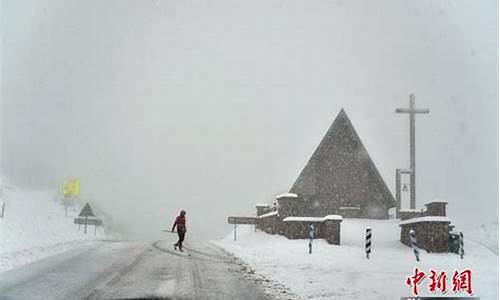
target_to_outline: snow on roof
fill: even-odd
[[[283,220],[285,222],[322,222],[324,221],[324,218],[318,217],[288,217]]]
[[[285,222],[323,222],[327,220],[342,220],[342,216],[338,215],[328,215],[324,217],[293,217],[295,216],[288,217],[283,220]]]
[[[440,199],[436,199],[432,201],[425,204],[423,205],[427,205],[426,206],[433,203],[442,203],[446,204],[449,202]]]
[[[271,204],[261,203],[256,203],[256,205],[254,206],[259,207],[269,207],[270,205]]]
[[[283,193],[285,194],[278,195],[276,198],[276,199],[285,198],[296,198],[298,197],[297,194],[293,193]]]
[[[422,210],[420,209],[401,209],[398,211],[403,212],[422,212]]]
[[[436,216],[425,216],[427,217],[423,217],[408,219],[409,220],[400,221],[399,225],[401,226],[402,225],[414,223],[423,222],[446,222],[450,223],[451,222],[449,218],[448,217]]]
[[[258,218],[262,218],[274,216],[278,215],[278,211],[274,211],[258,216]]]
[[[344,218],[340,215],[328,215],[324,217],[323,220],[341,220]]]
[[[355,206],[351,207],[341,207],[338,209],[343,210],[350,210],[348,209],[355,210],[360,210],[360,207],[358,206]]]

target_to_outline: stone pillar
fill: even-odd
[[[257,216],[260,216],[266,213],[270,212],[270,205],[268,204],[256,204]]]
[[[285,218],[289,216],[296,216],[297,212],[297,209],[300,203],[299,204],[300,200],[296,194],[287,193],[289,194],[284,194],[277,197],[276,199],[278,203],[278,207],[280,214],[281,218]]]
[[[342,221],[342,219],[338,220],[325,220],[322,224],[322,235],[329,244],[341,245],[340,244],[340,224]]]
[[[432,202],[425,204],[426,208],[426,212],[425,215],[428,216],[446,216],[446,208],[447,202],[441,201],[435,201],[433,202]]]

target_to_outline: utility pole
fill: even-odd
[[[416,206],[416,174],[415,151],[416,153],[415,144],[415,114],[426,114],[430,112],[429,109],[419,109],[415,108],[415,98],[414,94],[409,94],[409,108],[400,108],[396,109],[396,113],[405,113],[409,114],[410,128],[410,208],[415,210]]]

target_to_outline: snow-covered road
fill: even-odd
[[[150,243],[115,241],[100,241],[77,248],[58,255],[47,258],[4,273],[0,274],[0,299],[127,299],[136,298],[195,299],[268,299],[266,295],[254,282],[239,275],[239,267],[232,258],[215,246],[207,243],[187,244],[185,253],[173,250],[170,242],[162,241]]]

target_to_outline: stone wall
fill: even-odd
[[[256,228],[270,234],[278,234],[283,235],[290,239],[309,239],[310,224],[315,224],[315,238],[325,238],[329,244],[340,244],[340,223],[342,220],[342,216],[333,214],[329,215],[322,214],[321,216],[311,217],[311,202],[293,193],[287,193],[276,197],[277,205],[272,207],[264,204],[257,204],[257,221]],[[350,207],[345,209],[347,217],[359,217],[360,207]]]
[[[429,216],[446,216],[446,208],[447,202],[441,201],[434,201],[429,203],[425,204],[426,209],[418,210],[414,209],[404,210],[400,210],[396,212],[396,218],[403,220],[406,220],[414,218]]]
[[[337,207],[332,199],[325,199],[315,196],[308,196],[304,197],[299,195],[294,197],[278,197],[277,200],[280,213],[283,217],[292,216],[317,217],[322,217],[326,215],[341,215],[346,218],[359,218],[382,219],[388,219],[388,209],[382,208],[377,203],[367,203],[360,206]]]
[[[303,221],[284,221],[282,228],[282,234],[290,239],[309,239],[310,224],[314,225],[314,238],[323,238],[322,225],[322,221],[309,222]]]
[[[314,238],[321,238],[326,240],[329,244],[333,244],[340,245],[340,224],[343,219],[339,216],[335,216],[335,218],[328,218],[331,216],[327,216],[323,218],[308,218],[311,220],[289,220],[290,218],[286,219],[282,222],[281,229],[281,234],[285,236],[290,239],[309,239],[310,224],[314,224]]]
[[[455,227],[450,224],[450,220],[446,216],[446,207],[447,203],[443,201],[434,201],[426,204],[425,203],[426,209],[421,211],[413,210],[401,210],[397,212],[397,218],[403,220],[400,222],[401,232],[400,241],[407,246],[411,246],[409,232],[411,229],[415,230],[417,238],[417,246],[430,252],[448,252],[450,248],[450,231]]]
[[[425,216],[425,213],[422,209],[421,211],[415,210],[401,210],[396,212],[396,218],[403,220],[407,220],[409,219],[421,217]]]
[[[400,222],[401,232],[400,241],[407,246],[411,246],[410,236],[409,232],[412,229],[416,232],[417,246],[430,252],[449,252],[450,221],[447,217],[420,217]]]
[[[257,220],[256,228],[267,233],[271,234],[275,234],[280,232],[281,218],[277,215],[272,215],[267,217],[259,218]]]

